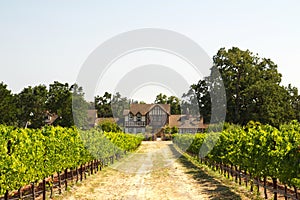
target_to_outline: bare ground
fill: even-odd
[[[160,200],[171,199],[249,199],[242,193],[238,194],[236,186],[228,186],[223,183],[210,174],[205,170],[198,167],[177,152],[171,142],[155,141],[157,142],[143,142],[136,153],[130,155],[126,158],[105,169],[97,174],[89,177],[83,182],[72,187],[71,190],[60,197],[54,199],[64,199],[68,200],[81,199],[79,200],[126,199],[130,200],[139,199],[158,199]]]

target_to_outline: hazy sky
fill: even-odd
[[[67,0],[31,1],[1,0],[0,5],[0,63],[1,69],[0,80],[7,84],[14,93],[20,92],[23,88],[29,85],[48,84],[55,81],[74,83],[82,65],[93,50],[109,38],[124,32],[141,28],[159,28],[172,30],[187,36],[196,42],[212,57],[219,48],[236,46],[242,49],[248,49],[262,57],[271,58],[278,66],[279,71],[283,76],[283,85],[290,83],[300,89],[299,67],[300,49],[300,1],[237,1],[230,0],[226,1],[172,0],[153,0],[149,1],[137,0],[83,1]]]

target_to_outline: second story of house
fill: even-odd
[[[124,117],[124,126],[127,127],[144,127],[150,125],[148,126],[157,127],[163,127],[166,123],[167,125],[170,114],[170,105],[168,104],[130,104],[130,109],[126,110],[125,109],[123,113]]]

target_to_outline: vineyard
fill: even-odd
[[[81,180],[83,170],[93,165],[96,171],[99,166],[103,166],[108,158],[112,159],[120,157],[123,154],[135,150],[141,143],[143,137],[139,136],[135,136],[123,133],[110,133],[103,132],[97,129],[92,129],[88,131],[84,131],[73,128],[67,128],[46,126],[41,129],[23,129],[6,126],[0,126],[0,195],[7,199],[16,191],[21,191],[21,188],[30,184],[35,184],[43,180],[44,186],[49,177],[58,176],[63,172],[67,180],[68,174],[72,176],[74,171],[76,171],[78,180],[78,167],[81,171]]]
[[[295,193],[292,198],[298,199],[298,194],[297,189],[300,185],[300,124],[296,121],[283,125],[278,129],[269,125],[263,125],[251,122],[246,127],[241,127],[233,125],[226,125],[225,129],[220,133],[209,133],[212,138],[215,138],[216,143],[212,151],[204,158],[199,158],[215,168],[232,175],[236,175],[236,180],[241,179],[242,174],[251,184],[251,190],[253,190],[253,183],[258,183],[264,179],[266,189],[266,180],[271,180],[274,194],[274,199],[277,199],[278,185],[284,185],[285,195],[285,199],[290,197],[287,193],[287,186],[294,188]],[[185,150],[190,154],[199,156],[199,150],[203,143],[207,148],[213,144],[214,139],[205,141],[206,134],[198,134],[194,135],[188,134],[179,134],[174,137],[173,141],[180,149]],[[265,197],[267,195],[265,191]]]
[[[4,199],[15,199],[26,198],[30,192],[30,198],[34,199],[37,195],[42,193],[43,199],[53,196],[53,188],[57,188],[61,194],[62,184],[68,189],[68,180],[74,180],[78,181],[86,178],[86,174],[92,174],[120,157],[127,152],[134,151],[141,143],[143,135],[132,135],[123,133],[103,132],[97,128],[86,131],[70,128],[46,126],[41,129],[25,129],[6,126],[0,126],[0,196]],[[251,122],[246,126],[242,127],[235,125],[226,124],[222,132],[218,132],[191,134],[175,134],[172,142],[180,149],[196,157],[202,162],[221,172],[225,176],[231,177],[240,184],[244,180],[246,185],[249,184],[252,193],[256,187],[258,193],[263,187],[265,199],[271,193],[266,191],[269,189],[274,193],[274,200],[279,195],[284,198],[299,199],[297,190],[300,186],[300,124],[295,121],[282,125],[278,128],[258,123]],[[198,151],[202,148],[207,149],[214,148],[205,157]],[[211,139],[207,140],[208,133]]]

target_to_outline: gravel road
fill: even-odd
[[[71,200],[78,199],[83,200],[122,199],[126,200],[143,199],[155,199],[159,200],[172,199],[193,199],[197,200],[202,199],[248,199],[236,193],[232,188],[224,185],[201,169],[194,165],[184,157],[180,157],[180,155],[175,149],[171,141],[157,141],[155,142],[143,142],[136,153],[132,154],[111,166],[106,168],[101,172],[96,175],[91,176],[86,180],[78,185],[73,186],[71,191],[55,199],[62,199]]]

